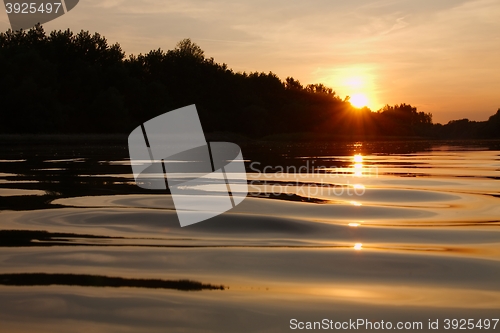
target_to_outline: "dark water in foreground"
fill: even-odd
[[[395,325],[399,322],[413,325],[411,331],[428,332],[429,320],[438,322],[439,331],[461,326],[470,331],[500,331],[500,323],[493,329],[500,312],[500,145],[494,142],[458,143],[386,142],[378,143],[266,145],[242,147],[247,168],[249,197],[233,210],[215,218],[184,228],[179,226],[171,197],[168,193],[143,190],[135,186],[125,145],[60,143],[2,145],[0,156],[0,332],[63,332],[275,332],[290,331],[290,320],[312,322],[326,319],[338,322],[361,320]],[[465,323],[451,319],[474,319]]]

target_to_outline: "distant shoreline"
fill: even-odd
[[[421,141],[430,142],[461,142],[465,143],[482,142],[500,142],[500,139],[459,139],[433,138],[413,136],[358,136],[336,135],[309,133],[296,133],[280,134],[265,136],[259,139],[251,138],[245,136],[237,133],[218,133],[207,133],[206,136],[207,141],[226,141],[246,144],[271,143],[301,143],[320,142],[324,143],[333,142],[381,142],[386,141],[395,142],[400,141],[417,142]],[[76,144],[80,143],[97,144],[95,143],[116,144],[127,144],[128,134],[91,134],[86,133],[82,134],[0,134],[0,143],[14,143],[18,144],[23,143],[37,144],[56,143]]]

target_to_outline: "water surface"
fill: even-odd
[[[497,142],[400,142],[254,145],[242,146],[247,169],[249,197],[233,210],[204,222],[181,228],[169,193],[144,190],[135,186],[125,145],[116,144],[18,144],[0,151],[0,295],[0,331],[74,332],[96,330],[109,332],[166,331],[209,332],[278,332],[290,330],[290,320],[317,321],[327,318],[337,321],[362,318],[374,321],[422,321],[426,332],[428,320],[460,318],[489,319],[498,318],[500,303],[500,150]]]

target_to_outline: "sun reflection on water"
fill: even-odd
[[[356,177],[362,177],[363,173],[363,156],[359,154],[357,154],[353,156],[354,165],[353,166],[353,175]]]

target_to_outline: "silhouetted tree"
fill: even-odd
[[[145,121],[170,110],[190,104],[196,103],[205,132],[235,132],[258,138],[266,135],[304,132],[328,134],[334,136],[365,138],[385,136],[404,136],[451,137],[466,136],[499,137],[500,110],[486,122],[457,121],[442,125],[433,125],[431,113],[420,112],[410,104],[387,105],[376,113],[367,108],[358,109],[351,105],[348,97],[341,99],[333,89],[320,83],[304,85],[290,76],[283,81],[273,72],[234,73],[226,64],[217,63],[213,58],[207,58],[201,48],[189,39],[182,39],[173,50],[156,49],[144,54],[126,56],[118,43],[111,44],[101,34],[82,31],[76,34],[69,30],[45,33],[41,24],[27,31],[8,31],[0,34],[0,95],[2,101],[0,133],[126,133]]]
[[[180,55],[182,57],[191,57],[196,59],[200,61],[202,61],[205,59],[204,55],[204,51],[195,43],[192,42],[191,39],[187,38],[188,39],[184,39],[177,43],[176,47],[173,51],[173,53]]]
[[[487,122],[484,127],[484,136],[488,138],[500,138],[500,107],[494,115],[490,116]]]
[[[417,108],[407,104],[403,103],[402,104],[393,106],[387,105],[378,111],[381,125],[382,125],[382,130],[389,135],[414,136],[422,135],[431,130],[432,126],[432,114],[417,111]]]

